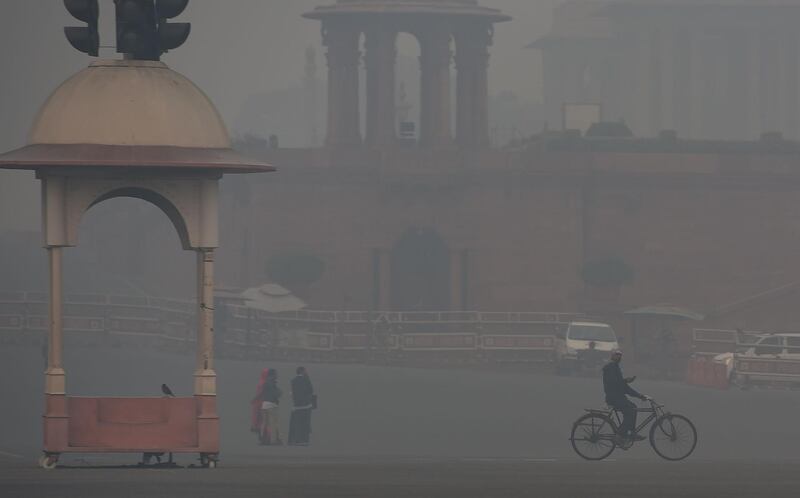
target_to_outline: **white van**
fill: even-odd
[[[556,346],[556,368],[558,372],[565,372],[577,370],[584,366],[594,366],[600,364],[609,358],[610,352],[619,348],[619,342],[613,329],[608,323],[577,321],[570,322],[562,335],[558,338]]]

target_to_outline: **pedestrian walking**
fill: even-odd
[[[261,406],[263,401],[262,398],[264,386],[266,382],[269,370],[268,368],[264,368],[261,373],[255,394],[250,404],[251,416],[251,426],[250,431],[260,435],[262,424],[262,419]]]
[[[296,375],[291,382],[291,390],[293,403],[293,407],[290,419],[288,442],[289,445],[298,445],[305,446],[310,443],[311,425],[311,414],[313,409],[316,408],[316,398],[310,378],[305,367],[299,366],[296,370]]]
[[[283,445],[282,441],[280,437],[279,404],[282,393],[281,389],[277,386],[278,375],[276,369],[268,369],[261,397],[262,401],[261,406],[261,418],[260,443],[263,445]]]

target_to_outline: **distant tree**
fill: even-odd
[[[598,287],[616,287],[630,283],[634,280],[635,272],[631,266],[621,258],[617,257],[609,257],[611,258],[596,259],[585,262],[581,269],[580,274],[582,279],[586,284]]]
[[[266,264],[266,275],[274,282],[296,292],[303,292],[307,287],[320,279],[325,272],[325,262],[317,256],[301,251],[287,251],[275,255],[269,258]]]

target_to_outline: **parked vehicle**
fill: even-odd
[[[780,333],[778,334],[765,334],[758,337],[752,345],[739,345],[735,353],[724,353],[714,356],[713,361],[725,364],[728,377],[732,383],[742,386],[748,385],[752,382],[769,381],[784,381],[800,383],[800,333]]]
[[[558,337],[556,347],[556,372],[561,373],[567,373],[601,366],[612,350],[619,349],[619,342],[613,328],[606,323],[578,321],[574,321],[569,323],[564,332]]]

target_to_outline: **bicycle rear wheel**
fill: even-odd
[[[609,456],[615,448],[616,429],[612,421],[604,415],[595,413],[589,413],[578,419],[573,425],[570,439],[573,449],[578,455],[587,460],[601,460]]]
[[[690,455],[695,449],[697,442],[697,432],[692,422],[684,416],[673,414],[665,414],[654,421],[649,434],[650,443],[656,453],[661,457],[667,460],[676,461],[684,459]]]

